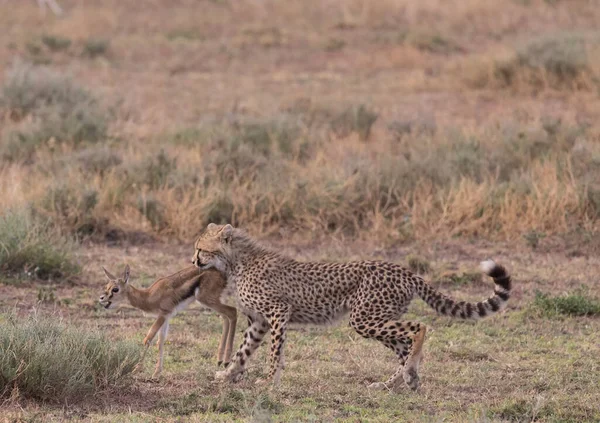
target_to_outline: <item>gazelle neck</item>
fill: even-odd
[[[132,306],[139,309],[146,311],[150,311],[151,306],[148,302],[148,298],[149,294],[147,289],[141,288],[137,288],[133,286],[128,284],[126,290],[126,294],[129,301]]]

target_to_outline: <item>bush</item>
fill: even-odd
[[[587,79],[599,84],[600,71],[593,59],[600,49],[600,36],[596,33],[588,34],[568,32],[559,32],[533,39],[517,49],[513,57],[496,62],[494,66],[494,76],[503,85],[510,85],[522,82],[535,86],[570,87],[585,86],[589,84],[581,79]]]
[[[521,48],[517,50],[517,57],[518,63],[522,66],[534,69],[542,69],[549,73],[554,75],[561,80],[569,80],[575,78],[583,71],[588,69],[589,61],[588,57],[587,46],[590,41],[580,34],[566,33],[559,33],[534,39]]]
[[[50,50],[55,51],[59,51],[68,49],[71,44],[71,40],[63,37],[50,35],[42,35],[42,41]]]
[[[537,292],[533,304],[533,308],[548,316],[564,315],[569,316],[596,316],[600,315],[600,300],[589,296],[585,291],[581,290],[561,296],[552,296],[545,293]]]
[[[36,316],[21,318],[11,315],[0,315],[0,394],[0,398],[15,395],[24,398],[55,402],[78,401],[108,389],[120,388],[126,385],[130,375],[141,358],[141,346],[130,341],[116,341],[88,328],[82,328],[66,325],[55,318]]]
[[[67,278],[76,274],[79,270],[72,257],[73,245],[72,241],[60,235],[56,230],[34,218],[31,212],[27,210],[15,210],[6,212],[0,217],[0,271],[6,275],[19,277],[44,279]]]
[[[332,124],[333,130],[341,136],[347,136],[349,133],[356,132],[359,136],[361,140],[367,140],[370,134],[371,129],[373,125],[378,118],[378,114],[373,111],[363,104],[350,107],[333,119]]]
[[[54,223],[76,235],[90,235],[97,231],[100,222],[94,217],[94,210],[98,203],[98,191],[79,185],[74,186],[70,184],[58,184],[58,185],[48,188],[45,195],[35,205],[37,212],[48,218]]]

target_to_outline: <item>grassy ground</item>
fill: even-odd
[[[475,324],[459,322],[437,315],[419,300],[415,300],[406,317],[424,322],[431,328],[426,345],[421,387],[416,393],[404,388],[394,392],[370,392],[365,388],[370,382],[383,380],[394,371],[394,356],[379,344],[359,338],[345,323],[330,328],[299,328],[291,332],[286,348],[287,367],[280,387],[272,391],[254,386],[254,380],[267,372],[267,348],[262,347],[250,367],[248,378],[235,386],[223,386],[214,383],[215,356],[221,328],[219,318],[195,307],[174,319],[167,349],[165,372],[158,382],[149,380],[156,351],[147,358],[145,371],[137,375],[132,387],[117,394],[93,396],[83,403],[67,406],[28,402],[6,402],[10,417],[36,422],[48,413],[58,420],[66,418],[90,421],[173,421],[180,417],[190,421],[305,421],[498,421],[593,422],[600,419],[596,405],[600,400],[597,384],[600,373],[597,356],[600,347],[598,303],[576,309],[597,315],[570,317],[551,304],[535,304],[537,290],[556,298],[588,287],[588,298],[592,298],[600,263],[595,256],[567,258],[563,252],[548,250],[537,252],[508,245],[441,243],[365,252],[357,246],[333,243],[317,247],[291,247],[278,244],[285,252],[307,259],[380,258],[405,263],[409,253],[429,262],[433,270],[429,276],[441,290],[463,299],[484,299],[491,291],[491,282],[474,280],[477,258],[490,256],[498,257],[508,264],[515,279],[515,293],[506,312]],[[87,246],[78,258],[84,264],[85,278],[75,286],[53,285],[44,288],[53,293],[52,298],[38,302],[38,287],[0,286],[2,308],[16,308],[21,315],[36,307],[38,313],[56,313],[66,320],[96,328],[117,339],[126,338],[141,341],[153,319],[135,310],[105,311],[95,304],[103,285],[101,270],[94,263],[111,263],[116,268],[130,262],[136,284],[148,284],[153,278],[184,267],[188,246],[172,247],[159,244],[134,247]],[[242,323],[238,328],[237,343],[241,340]]]
[[[34,0],[0,1],[0,215],[0,311],[25,316],[35,312],[60,316],[113,337],[141,341],[152,319],[132,309],[110,314],[95,305],[103,284],[100,265],[112,268],[130,263],[135,283],[144,284],[188,265],[193,237],[209,222],[232,222],[300,259],[337,260],[383,258],[424,270],[437,286],[459,298],[478,299],[490,294],[491,286],[474,275],[478,261],[490,256],[506,264],[514,274],[516,290],[507,312],[474,325],[437,317],[416,300],[409,315],[430,325],[420,392],[368,392],[366,384],[384,379],[395,369],[392,355],[377,344],[359,338],[346,326],[292,331],[287,348],[288,365],[279,390],[258,390],[252,382],[267,369],[263,349],[253,362],[248,380],[230,388],[213,384],[220,323],[215,315],[195,309],[176,317],[162,380],[149,381],[150,366],[121,392],[106,390],[76,403],[35,402],[22,396],[2,397],[0,421],[86,420],[91,421],[368,421],[498,421],[597,422],[600,339],[597,290],[600,198],[600,37],[597,26],[600,10],[589,0],[514,0],[503,2],[476,0],[286,1],[150,1],[144,2],[59,0],[66,15],[41,14]]]

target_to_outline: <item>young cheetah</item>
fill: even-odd
[[[245,332],[243,343],[230,366],[216,375],[217,379],[237,380],[243,374],[247,361],[260,344],[268,330],[271,335],[271,348],[269,380],[278,384],[283,366],[283,349],[287,325],[291,323],[325,324],[333,322],[346,313],[350,312],[350,325],[363,337],[376,339],[395,352],[399,361],[399,369],[384,383],[375,383],[369,386],[375,389],[392,388],[401,377],[411,389],[417,389],[419,382],[418,371],[426,329],[420,322],[400,321],[415,293],[438,313],[464,319],[478,319],[496,313],[510,299],[511,279],[504,267],[489,260],[481,263],[482,270],[495,281],[494,295],[484,301],[475,303],[457,302],[439,292],[420,277],[395,264],[377,261],[365,261],[342,263],[299,262],[261,246],[242,231],[229,225],[209,224],[196,242],[192,263],[202,269],[215,268],[227,276],[228,288],[235,287],[241,311],[250,317],[252,324]]]

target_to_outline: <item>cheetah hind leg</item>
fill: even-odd
[[[398,358],[399,362],[399,366],[395,373],[385,382],[375,382],[369,385],[367,389],[376,390],[390,390],[395,387],[402,375],[407,356],[408,356],[409,344],[400,342],[394,339],[390,340],[382,340],[381,342],[387,347],[393,350],[396,354]]]
[[[412,343],[403,371],[403,378],[405,382],[411,389],[416,390],[419,386],[419,379],[418,372],[419,366],[423,358],[423,345],[426,333],[426,326],[418,323],[418,328],[412,337]]]
[[[380,382],[369,385],[370,389],[380,390],[393,388],[401,376],[409,387],[414,390],[418,389],[419,383],[418,369],[423,356],[423,344],[425,339],[426,329],[425,325],[419,323],[407,322],[397,322],[393,321],[385,324],[381,331],[373,336],[377,338],[385,345],[395,351],[399,359],[400,364],[396,372],[384,383]],[[390,335],[396,333],[403,334],[390,339]]]

